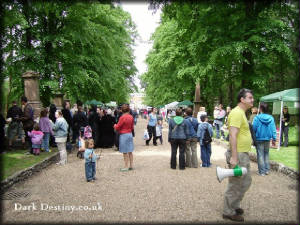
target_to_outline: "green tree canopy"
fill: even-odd
[[[135,66],[132,46],[137,33],[129,13],[125,12],[118,6],[111,3],[103,4],[98,1],[81,2],[57,1],[39,1],[18,0],[2,3],[3,9],[3,30],[2,53],[4,60],[2,68],[3,74],[1,81],[7,77],[9,84],[8,100],[18,99],[23,93],[23,82],[20,76],[27,70],[32,70],[40,73],[40,83],[41,97],[45,106],[49,105],[51,96],[57,91],[65,93],[67,97],[74,101],[78,99],[85,101],[92,97],[104,102],[113,101],[123,102],[127,100],[130,92],[137,89],[132,80],[137,71]]]
[[[253,89],[256,99],[268,93],[288,88],[297,87],[299,83],[298,72],[298,49],[299,23],[298,18],[299,6],[297,1],[282,2],[276,1],[253,1],[224,1],[178,2],[152,1],[152,8],[162,7],[162,19],[160,25],[152,36],[154,42],[152,51],[147,56],[148,71],[142,75],[143,86],[145,87],[147,104],[158,105],[182,99],[184,91],[186,94],[185,99],[193,100],[196,81],[201,83],[201,104],[211,109],[216,101],[233,106],[236,104],[235,96],[237,91],[243,87]]]

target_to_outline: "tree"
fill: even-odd
[[[3,23],[4,27],[2,49],[4,57],[2,82],[5,78],[9,78],[9,93],[7,97],[10,101],[17,99],[23,94],[23,83],[21,77],[22,73],[29,69],[40,73],[40,92],[44,106],[48,106],[53,93],[60,91],[64,93],[73,101],[80,99],[84,102],[92,97],[105,102],[111,100],[124,102],[135,88],[132,78],[137,70],[135,66],[132,46],[136,35],[136,30],[129,14],[111,3],[102,4],[97,1],[91,1],[87,3],[77,2],[73,3],[52,1],[48,2],[39,2],[24,0],[3,3]]]
[[[212,3],[208,1],[182,3],[178,2],[154,1],[153,8],[162,7],[162,22],[153,36],[154,43],[153,50],[148,56],[147,61],[149,69],[143,77],[143,81],[146,88],[147,102],[163,104],[180,99],[182,94],[181,90],[187,89],[191,98],[196,81],[200,81],[201,89],[201,102],[212,111],[215,101],[231,106],[236,105],[235,94],[241,87],[247,87],[254,90],[255,99],[272,91],[282,90],[282,88],[293,88],[298,80],[297,57],[298,36],[299,32],[297,14],[299,7],[297,2],[257,1],[253,0],[245,2],[239,1],[216,1]],[[172,85],[162,78],[162,73],[177,84]],[[154,91],[154,87],[158,82],[160,87],[159,94]]]

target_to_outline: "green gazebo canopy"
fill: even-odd
[[[298,102],[299,100],[299,88],[295,88],[293,89],[289,89],[282,91],[274,93],[261,97],[260,100],[262,102],[273,102],[277,101],[292,102]]]
[[[98,101],[94,99],[93,100],[85,102],[85,104],[90,105],[102,105],[104,104],[100,101]]]
[[[184,101],[178,103],[178,106],[190,106],[194,104],[192,102],[188,100],[184,100]]]

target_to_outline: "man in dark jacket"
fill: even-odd
[[[87,116],[85,114],[83,110],[82,103],[83,102],[79,101],[77,103],[78,111],[73,117],[73,132],[75,132],[75,136],[72,136],[76,139],[74,140],[73,138],[73,142],[77,141],[76,140],[79,136],[80,128],[87,126],[88,124]]]
[[[21,99],[21,103],[24,107],[23,112],[23,116],[19,119],[21,120],[23,124],[23,128],[25,133],[25,142],[26,140],[29,144],[29,153],[32,154],[33,154],[31,139],[28,135],[28,132],[31,131],[32,131],[34,123],[34,111],[31,105],[27,102],[27,98],[24,96],[22,96]]]
[[[169,125],[168,142],[170,142],[172,151],[171,154],[171,160],[170,164],[172,169],[176,169],[176,161],[177,149],[179,146],[179,169],[184,170],[185,168],[185,149],[186,141],[189,136],[189,128],[187,124],[187,123],[182,116],[182,111],[180,108],[176,110],[176,116],[169,121]]]
[[[22,110],[21,108],[17,106],[17,102],[16,101],[12,101],[13,105],[8,109],[7,115],[7,119],[10,119],[11,121],[8,126],[8,130],[7,134],[9,143],[9,148],[11,151],[14,138],[18,135],[21,138],[23,146],[24,150],[25,148],[25,136],[22,123],[21,123],[20,119],[22,116],[23,115]]]
[[[69,126],[68,127],[68,131],[67,142],[71,141],[70,140],[70,130],[73,123],[71,114],[70,109],[70,101],[66,100],[63,102],[63,106],[62,113],[64,118],[67,122]]]

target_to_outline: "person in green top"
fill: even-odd
[[[251,150],[252,139],[247,118],[246,117],[245,112],[253,106],[254,100],[253,95],[251,90],[243,88],[239,91],[237,100],[238,100],[237,106],[231,111],[228,117],[229,139],[230,145],[230,149],[226,153],[226,160],[229,168],[233,168],[237,165],[247,168],[247,173],[240,177],[229,177],[228,181],[228,185],[224,195],[224,200],[223,219],[229,219],[235,221],[244,221],[244,217],[242,215],[245,211],[239,206],[246,192],[249,188],[252,180],[251,176],[250,167],[250,160],[248,152]]]

